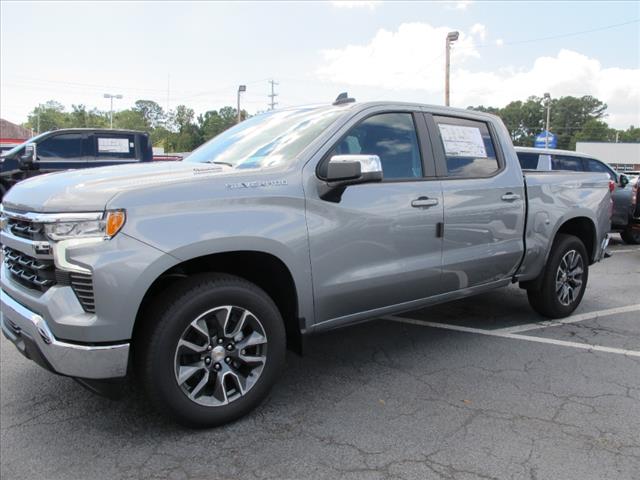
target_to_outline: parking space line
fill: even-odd
[[[640,252],[640,249],[623,249],[619,250],[611,250],[612,255],[613,254],[620,253],[625,253]]]
[[[564,325],[601,317],[637,311],[640,311],[640,304],[628,305],[630,306],[618,307],[574,315],[561,320],[554,320],[531,323],[498,329],[494,331],[505,333],[518,333],[537,329]]]
[[[383,319],[402,323],[450,330],[496,337],[526,341],[587,350],[625,355],[627,356],[640,357],[640,351],[629,350],[611,347],[560,340],[509,333],[498,330],[487,330],[456,325],[446,324],[436,322],[424,321],[396,316],[384,316]]]

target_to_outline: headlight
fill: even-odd
[[[96,238],[109,239],[116,235],[121,229],[125,222],[126,216],[124,210],[112,210],[105,212],[101,218],[90,219],[80,218],[66,221],[62,219],[53,223],[48,223],[44,224],[47,237],[54,241],[83,238]]]

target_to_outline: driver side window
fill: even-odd
[[[361,154],[378,155],[381,161],[385,180],[419,178],[423,177],[422,162],[415,125],[412,113],[383,113],[368,118],[352,128],[335,147],[329,155]]]

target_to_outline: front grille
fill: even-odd
[[[92,277],[91,275],[76,273],[70,273],[69,277],[71,286],[74,291],[84,310],[89,313],[95,313],[95,301],[93,289]]]
[[[34,223],[30,221],[12,217],[7,217],[7,228],[15,236],[35,241],[42,241],[46,240],[44,232],[44,224],[40,223]]]
[[[19,283],[29,288],[44,292],[56,283],[55,270],[54,262],[50,260],[37,259],[17,250],[3,246],[4,260],[12,278]]]

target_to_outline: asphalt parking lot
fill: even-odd
[[[2,337],[0,373],[0,478],[5,479],[167,478],[172,479],[336,479],[638,479],[640,467],[640,247],[614,243],[610,249],[613,256],[592,268],[584,302],[568,321],[547,324],[529,309],[524,292],[514,287],[457,302],[332,332],[315,338],[303,358],[290,354],[284,374],[265,404],[248,417],[222,428],[202,431],[185,430],[153,412],[139,393],[117,403],[91,394],[70,379],[53,376],[22,357],[8,341]]]

